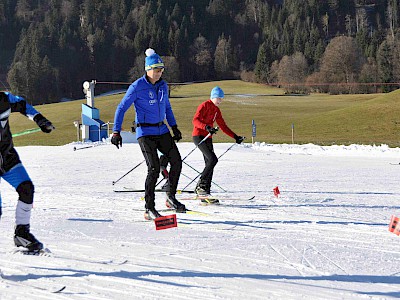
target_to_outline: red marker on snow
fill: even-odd
[[[278,197],[280,193],[278,186],[276,186],[273,190],[275,198],[276,197]]]
[[[392,215],[391,220],[389,226],[389,231],[397,235],[398,237],[400,234],[400,220],[399,218]]]
[[[172,215],[164,216],[156,218],[154,221],[155,222],[156,230],[161,230],[170,228],[177,227],[176,213]]]

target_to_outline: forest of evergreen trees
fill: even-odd
[[[238,78],[283,86],[289,92],[307,92],[315,90],[334,93],[373,92],[393,89],[400,80],[400,69],[399,0],[176,0],[0,0],[0,81],[2,90],[8,86],[13,92],[31,98],[33,104],[54,102],[63,97],[82,98],[82,81],[89,80],[116,82],[131,82],[144,73],[144,51],[149,47],[154,48],[163,58],[167,66],[164,78],[170,82],[181,82]]]

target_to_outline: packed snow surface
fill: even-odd
[[[223,154],[215,168],[212,193],[220,199],[221,205],[201,206],[199,200],[180,200],[190,209],[202,212],[197,214],[177,214],[178,227],[156,231],[154,222],[144,221],[144,193],[114,192],[126,188],[143,189],[147,170],[144,163],[119,180],[124,175],[143,160],[138,144],[124,144],[120,150],[109,144],[78,150],[91,144],[73,144],[56,147],[29,146],[16,148],[35,185],[35,200],[31,223],[31,231],[52,252],[44,256],[29,256],[14,252],[13,237],[15,208],[18,198],[16,192],[3,180],[2,185],[3,214],[0,224],[0,299],[259,299],[381,299],[400,298],[400,237],[388,230],[392,214],[400,217],[400,149],[381,145],[320,146],[311,144],[299,145],[257,143],[233,146],[226,143],[214,144],[217,156]],[[179,184],[181,190],[204,168],[202,153],[197,149],[185,159]],[[185,157],[195,146],[191,143],[178,143],[181,156]],[[165,210],[165,194],[156,192],[156,208]],[[277,198],[272,191],[277,186],[281,192]],[[177,198],[188,198],[192,194],[182,193]],[[52,293],[65,286],[64,291]],[[186,189],[194,189],[194,183]]]

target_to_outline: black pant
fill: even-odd
[[[218,162],[218,159],[214,152],[212,138],[207,138],[203,143],[199,144],[205,137],[203,136],[193,136],[193,140],[203,154],[204,159],[205,163],[205,167],[202,172],[198,185],[209,193],[210,191],[214,168]]]
[[[143,136],[138,139],[138,142],[147,164],[148,170],[145,186],[145,193],[146,209],[153,209],[155,206],[155,186],[160,173],[160,162],[157,150],[167,157],[171,167],[169,173],[170,194],[175,194],[176,192],[179,179],[182,167],[182,160],[178,149],[170,133],[166,133],[166,134],[154,136]]]

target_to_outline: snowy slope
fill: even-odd
[[[201,215],[178,214],[178,228],[156,231],[153,223],[143,220],[144,203],[140,198],[144,193],[115,193],[112,189],[127,187],[143,188],[146,169],[144,163],[114,186],[111,184],[144,159],[137,144],[125,144],[119,151],[112,145],[104,145],[73,152],[74,144],[58,147],[19,147],[18,151],[36,187],[35,204],[31,226],[32,231],[53,253],[49,256],[32,257],[13,253],[13,235],[14,217],[17,195],[7,183],[1,183],[4,216],[0,222],[0,268],[5,279],[0,280],[0,299],[172,299],[379,299],[400,298],[400,238],[387,230],[391,215],[400,216],[400,188],[399,181],[400,165],[390,165],[400,162],[400,149],[383,146],[340,146],[247,144],[243,146],[235,146],[221,158],[215,170],[214,181],[231,193],[225,193],[213,186],[213,193],[221,198],[222,205],[202,207],[197,200],[182,200],[188,208],[206,213]],[[203,165],[201,152],[197,149],[185,161],[201,172]],[[179,187],[183,187],[198,174],[184,164]],[[192,143],[178,143],[182,158],[194,148]],[[156,206],[160,209],[165,208],[163,193],[157,193]],[[224,152],[231,144],[214,144],[217,155]],[[279,198],[274,197],[272,190],[277,185],[282,193]],[[257,196],[252,200],[239,199],[253,195]],[[65,290],[59,293],[51,293],[64,286]]]

